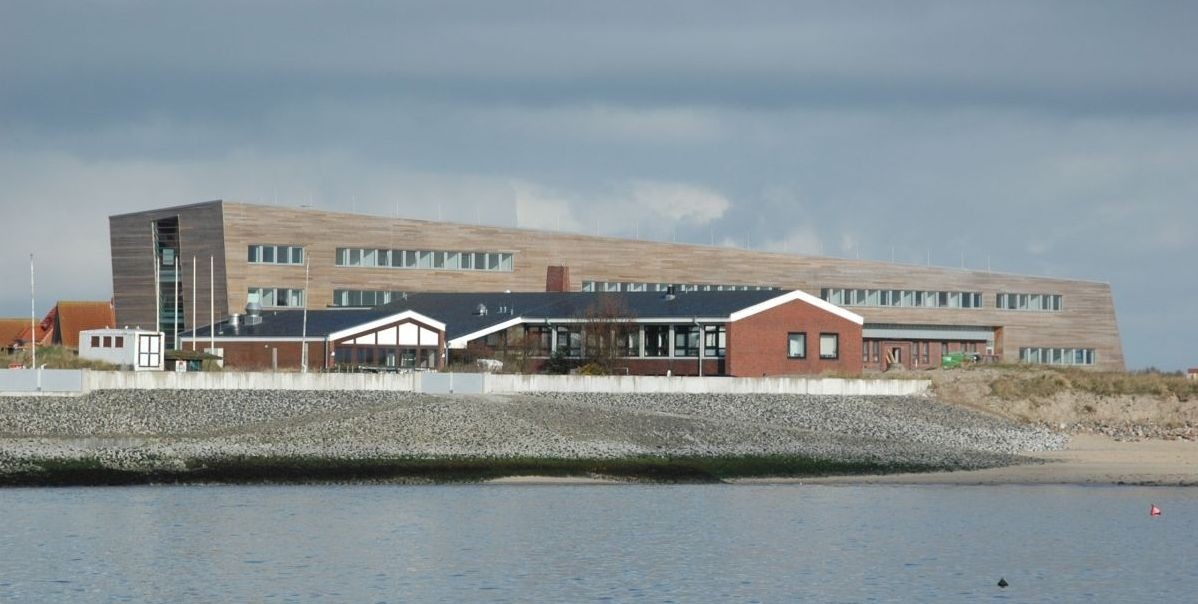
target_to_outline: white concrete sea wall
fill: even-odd
[[[44,369],[40,370],[22,369],[0,369],[0,394],[9,392],[26,394],[39,392],[58,395],[65,393],[77,393],[83,391],[83,372],[75,370]]]
[[[514,375],[492,374],[486,376],[485,387],[488,393],[557,392],[586,393],[683,393],[706,394],[764,394],[768,393],[814,395],[892,396],[906,396],[927,394],[931,384],[931,380],[903,379],[863,379],[783,377],[773,378],[683,377],[646,376]]]
[[[208,390],[341,390],[416,391],[419,383],[416,374],[316,373],[229,372],[204,373],[200,372],[133,372],[85,371],[83,384],[86,391],[102,390],[151,389]]]
[[[781,377],[767,378],[539,375],[421,373],[389,374],[237,372],[199,373],[66,370],[42,370],[40,382],[40,394],[76,394],[102,390],[249,390],[392,391],[465,394],[550,392],[571,393],[622,393],[769,394],[858,396],[910,396],[927,394],[931,380],[909,379],[864,379]],[[0,370],[0,394],[21,395],[39,392],[38,372],[30,370]]]

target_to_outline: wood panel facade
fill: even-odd
[[[228,315],[230,294],[227,288],[225,272],[226,266],[222,207],[219,201],[109,217],[114,304],[118,326],[157,330],[157,305],[153,221],[177,217],[179,222],[181,294],[184,320],[182,329],[190,329],[194,325],[208,325],[210,316],[209,310],[214,301],[216,322]],[[196,289],[193,296],[193,265]],[[198,311],[193,313],[193,298]]]
[[[330,306],[335,289],[410,291],[544,291],[548,266],[568,266],[571,289],[580,289],[583,281],[661,282],[766,285],[818,294],[822,288],[908,289],[981,292],[983,305],[978,309],[849,307],[871,324],[971,326],[993,328],[998,335],[995,352],[1005,361],[1017,361],[1020,347],[1090,348],[1096,350],[1096,367],[1122,370],[1124,362],[1110,287],[1106,283],[824,257],[803,256],[721,247],[644,241],[522,229],[466,225],[217,201],[111,218],[114,289],[119,324],[150,325],[153,319],[152,285],[152,242],[148,224],[157,216],[178,215],[184,236],[181,254],[187,264],[193,254],[206,260],[209,254],[217,256],[217,315],[243,311],[249,287],[304,288],[304,266],[249,264],[246,249],[254,244],[303,245],[311,270],[305,298],[310,309]],[[503,252],[514,254],[512,272],[350,267],[336,267],[335,254],[338,247]],[[994,308],[997,293],[1054,293],[1063,296],[1062,311],[1019,311]],[[207,266],[200,266],[200,325],[206,324]],[[190,295],[190,264],[183,269],[184,290]]]

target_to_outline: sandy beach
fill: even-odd
[[[1067,450],[1036,455],[1047,462],[1040,464],[1031,464],[971,471],[805,478],[747,478],[726,480],[732,484],[893,484],[932,485],[978,485],[1031,484],[1175,486],[1198,486],[1198,442],[1153,440],[1130,442],[1092,435],[1076,435]],[[624,481],[593,477],[514,476],[488,481],[493,484],[628,484]]]
[[[1184,441],[1147,440],[1128,442],[1095,435],[1075,435],[1066,450],[1036,454],[1047,463],[968,471],[872,476],[855,476],[777,480],[772,482],[797,482],[817,484],[940,484],[944,485],[1065,484],[1085,485],[1112,484],[1169,486],[1198,486],[1198,442]],[[767,480],[741,479],[734,482],[771,482]]]

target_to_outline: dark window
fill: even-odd
[[[100,337],[98,336],[91,336],[91,340],[90,338],[92,348],[99,348],[100,346]]]
[[[669,356],[669,326],[665,325],[646,325],[644,329],[644,348],[646,357],[665,357]]]
[[[487,334],[484,338],[484,345],[496,351],[502,350],[506,348],[506,331],[498,331],[493,333]]]
[[[114,348],[124,348],[123,336],[116,336],[114,339]]]
[[[793,359],[805,359],[807,355],[806,332],[793,332],[788,334],[788,338],[787,357]]]
[[[525,344],[529,352],[534,356],[549,356],[551,349],[551,339],[552,335],[551,328],[547,326],[527,326],[525,333]]]
[[[411,368],[415,367],[417,362],[416,349],[408,348],[400,349],[400,366],[406,368]]]
[[[718,326],[707,326],[704,328],[705,332],[705,355],[711,357],[721,358],[725,357],[726,351],[726,328],[723,324]]]
[[[695,325],[676,325],[674,331],[675,335],[674,340],[674,352],[675,356],[684,357],[694,357],[699,355],[700,336],[699,326]]]
[[[557,352],[568,357],[581,357],[582,351],[582,336],[580,327],[572,326],[559,326],[557,329]]]
[[[619,350],[622,351],[623,356],[632,357],[636,357],[640,356],[640,330],[634,327],[629,327],[627,331],[617,335]]]
[[[104,336],[103,339],[103,347],[106,348],[111,348],[112,345],[111,336]]]

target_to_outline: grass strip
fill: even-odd
[[[804,477],[941,471],[963,468],[924,464],[838,461],[790,455],[762,456],[642,456],[606,459],[578,459],[527,457],[466,458],[461,457],[413,458],[408,457],[357,459],[314,457],[233,457],[192,461],[183,469],[131,469],[109,467],[97,458],[33,460],[29,469],[0,475],[0,486],[102,486],[106,485],[216,483],[248,484],[263,483],[297,484],[331,482],[402,482],[469,483],[510,476],[597,477],[652,483],[712,483],[731,478],[760,477]]]

